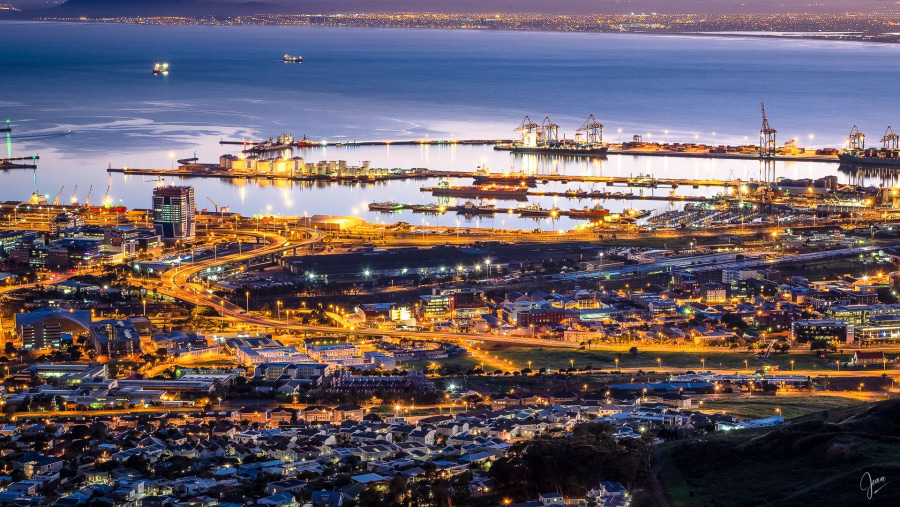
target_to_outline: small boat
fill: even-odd
[[[457,213],[467,215],[492,215],[496,213],[496,205],[475,205],[472,201],[468,201],[462,206],[457,208]]]
[[[302,63],[302,56],[294,56],[287,54],[286,53],[283,57],[283,61],[286,63]]]
[[[516,208],[518,214],[523,217],[545,217],[558,218],[559,214],[559,208],[545,209],[537,204],[532,204],[525,206],[520,206]]]
[[[609,215],[609,211],[598,204],[592,208],[585,207],[581,209],[570,209],[569,214],[569,218],[580,219],[587,219],[592,220],[601,219]]]
[[[411,205],[410,208],[413,213],[438,214],[442,214],[446,212],[446,206],[430,203],[432,204],[416,205]]]
[[[405,207],[404,205],[395,201],[389,201],[385,202],[374,202],[369,204],[368,207],[370,211],[374,211],[389,212],[391,213],[403,211]]]
[[[156,63],[153,68],[152,74],[157,75],[161,74],[163,75],[167,75],[169,71],[169,63]]]

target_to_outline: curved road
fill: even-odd
[[[446,340],[451,339],[475,341],[486,341],[571,348],[579,348],[579,343],[542,340],[519,337],[501,337],[493,335],[467,334],[442,332],[404,331],[373,329],[338,328],[327,326],[316,326],[287,323],[247,313],[245,309],[227,300],[210,293],[205,287],[189,282],[190,278],[208,268],[246,260],[268,254],[274,254],[297,248],[311,245],[322,240],[324,234],[317,230],[301,228],[296,230],[307,234],[308,238],[298,242],[292,242],[277,233],[240,231],[242,235],[250,235],[265,239],[269,243],[266,247],[242,254],[237,254],[201,261],[192,265],[175,268],[162,274],[160,287],[155,287],[159,293],[190,303],[208,305],[222,314],[246,323],[269,328],[305,332],[353,334],[375,336],[416,337],[430,339]]]

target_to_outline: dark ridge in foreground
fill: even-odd
[[[866,472],[874,479],[884,476],[893,484],[900,476],[900,399],[815,414],[796,419],[790,424],[770,429],[739,431],[680,441],[662,446],[660,454],[660,480],[671,505],[738,506],[775,505],[863,505],[868,501],[865,490],[859,488]],[[874,505],[900,505],[900,483],[887,486],[873,497]]]

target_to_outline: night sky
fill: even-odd
[[[284,12],[443,12],[530,12],[559,14],[653,12],[663,13],[706,12],[729,13],[766,12],[791,12],[900,11],[900,6],[893,0],[660,0],[449,0],[260,0],[265,3],[282,6]],[[62,0],[6,0],[19,8],[40,8],[62,3]],[[218,3],[242,3],[246,0],[213,0]],[[118,0],[123,4],[134,0]]]

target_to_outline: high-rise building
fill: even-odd
[[[162,186],[156,188],[153,193],[153,210],[154,226],[161,237],[164,241],[174,241],[178,240],[187,241],[193,240],[195,236],[195,211],[194,188],[189,186]]]

